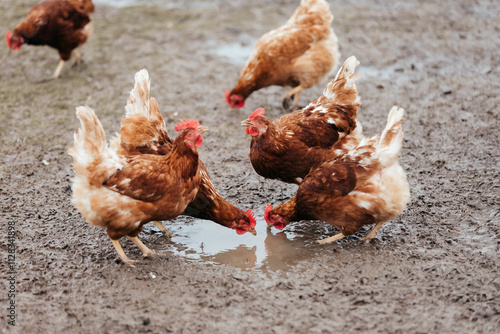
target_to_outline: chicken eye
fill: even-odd
[[[189,137],[193,136],[192,135],[192,132],[190,132],[186,135]]]
[[[262,124],[262,121],[260,120],[259,119],[258,124]]]

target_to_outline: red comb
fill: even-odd
[[[264,217],[267,223],[269,224],[270,219],[269,215],[272,210],[272,206],[269,204],[267,204],[264,211]]]
[[[7,31],[6,36],[7,45],[10,49],[11,47],[11,39],[12,33],[11,31]]]
[[[248,118],[249,119],[254,119],[259,116],[261,116],[265,114],[265,112],[264,108],[259,108],[255,110]]]
[[[230,90],[226,90],[225,93],[225,100],[228,105],[231,105],[229,98],[230,94]]]
[[[251,209],[250,209],[246,211],[247,218],[249,219],[250,225],[251,228],[255,228],[257,222],[256,219],[255,215]]]
[[[174,126],[175,131],[179,132],[185,130],[183,129],[191,128],[196,129],[198,128],[200,124],[197,121],[189,119],[185,119],[183,120],[181,119],[179,123],[177,123],[175,127]]]

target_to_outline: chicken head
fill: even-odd
[[[262,108],[257,108],[246,120],[242,121],[241,125],[246,127],[246,133],[251,135],[252,137],[256,137],[267,132],[269,121],[264,115],[266,111]]]
[[[188,147],[194,150],[202,146],[203,140],[202,133],[208,131],[208,127],[204,126],[200,126],[200,125],[197,121],[188,119],[184,119],[177,123],[174,129],[178,132],[185,131],[184,136],[184,141]]]
[[[250,234],[256,235],[256,231],[255,229],[256,223],[256,219],[254,214],[252,210],[250,209],[246,211],[246,215],[248,219],[248,222],[242,219],[241,218],[238,222],[234,221],[232,223],[231,228],[235,229],[237,234],[240,235],[244,234],[247,232],[252,233]]]
[[[279,214],[273,212],[273,207],[269,204],[267,204],[265,208],[264,215],[264,217],[268,225],[268,229],[272,228],[273,227],[277,228],[278,230],[282,230],[288,225],[289,221],[288,219],[284,217]]]
[[[242,108],[245,104],[245,100],[243,96],[236,94],[230,94],[232,93],[228,90],[226,90],[225,93],[225,99],[227,104],[232,108]]]
[[[19,36],[18,35],[14,33],[14,35],[11,31],[7,31],[6,35],[6,39],[7,45],[8,46],[10,50],[19,50],[24,43],[24,41],[23,37]]]

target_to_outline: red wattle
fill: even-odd
[[[283,230],[286,226],[285,224],[280,223],[273,225],[273,226],[279,230]]]
[[[270,220],[270,219],[269,215],[272,210],[272,206],[269,204],[267,204],[264,211],[264,217],[267,223],[269,224]]]
[[[203,139],[201,135],[199,135],[195,142],[195,146],[198,148],[202,146],[203,142]]]
[[[12,45],[11,43],[11,39],[12,33],[11,31],[7,31],[6,35],[6,39],[7,45],[10,49]]]

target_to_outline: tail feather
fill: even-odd
[[[99,120],[92,109],[87,106],[82,106],[77,108],[76,114],[80,121],[80,127],[74,136],[74,146],[68,149],[68,154],[73,157],[73,164],[75,172],[78,176],[83,177],[89,184],[99,186],[117,170],[123,168],[125,161],[123,157],[119,157],[114,151],[110,149],[106,143],[105,132]]]
[[[388,166],[398,159],[402,146],[403,136],[404,138],[402,126],[404,111],[404,109],[394,106],[389,113],[386,126],[381,135],[377,145],[377,152],[381,159],[381,161],[384,166]]]
[[[166,136],[166,127],[165,122],[162,116],[157,102],[154,98],[150,98],[150,76],[145,68],[135,74],[135,84],[133,89],[130,93],[129,99],[125,108],[126,113],[125,118],[122,120],[120,132],[122,142],[133,147],[148,146],[149,143],[156,142],[161,138]]]
[[[149,116],[149,106],[150,84],[150,79],[149,74],[146,69],[142,69],[135,74],[135,84],[133,89],[130,94],[127,104],[125,108],[126,112],[126,117],[130,117],[135,114],[142,114],[145,116]]]
[[[76,109],[76,114],[80,121],[80,127],[74,135],[74,146],[68,149],[68,154],[73,157],[73,163],[76,173],[80,175],[88,175],[87,167],[93,162],[96,156],[103,153],[106,149],[105,133],[101,123],[91,108],[87,106],[81,106]]]
[[[287,23],[291,24],[295,24],[299,23],[306,24],[318,24],[317,20],[311,20],[311,15],[319,15],[323,23],[329,26],[333,20],[333,15],[330,10],[328,2],[324,0],[301,0],[300,6],[296,10]]]
[[[323,95],[329,99],[333,100],[335,104],[346,105],[351,105],[356,104],[359,106],[360,102],[360,98],[358,95],[357,88],[355,82],[361,79],[361,75],[355,73],[355,69],[360,63],[355,56],[350,56],[344,63],[333,80],[325,87]]]

